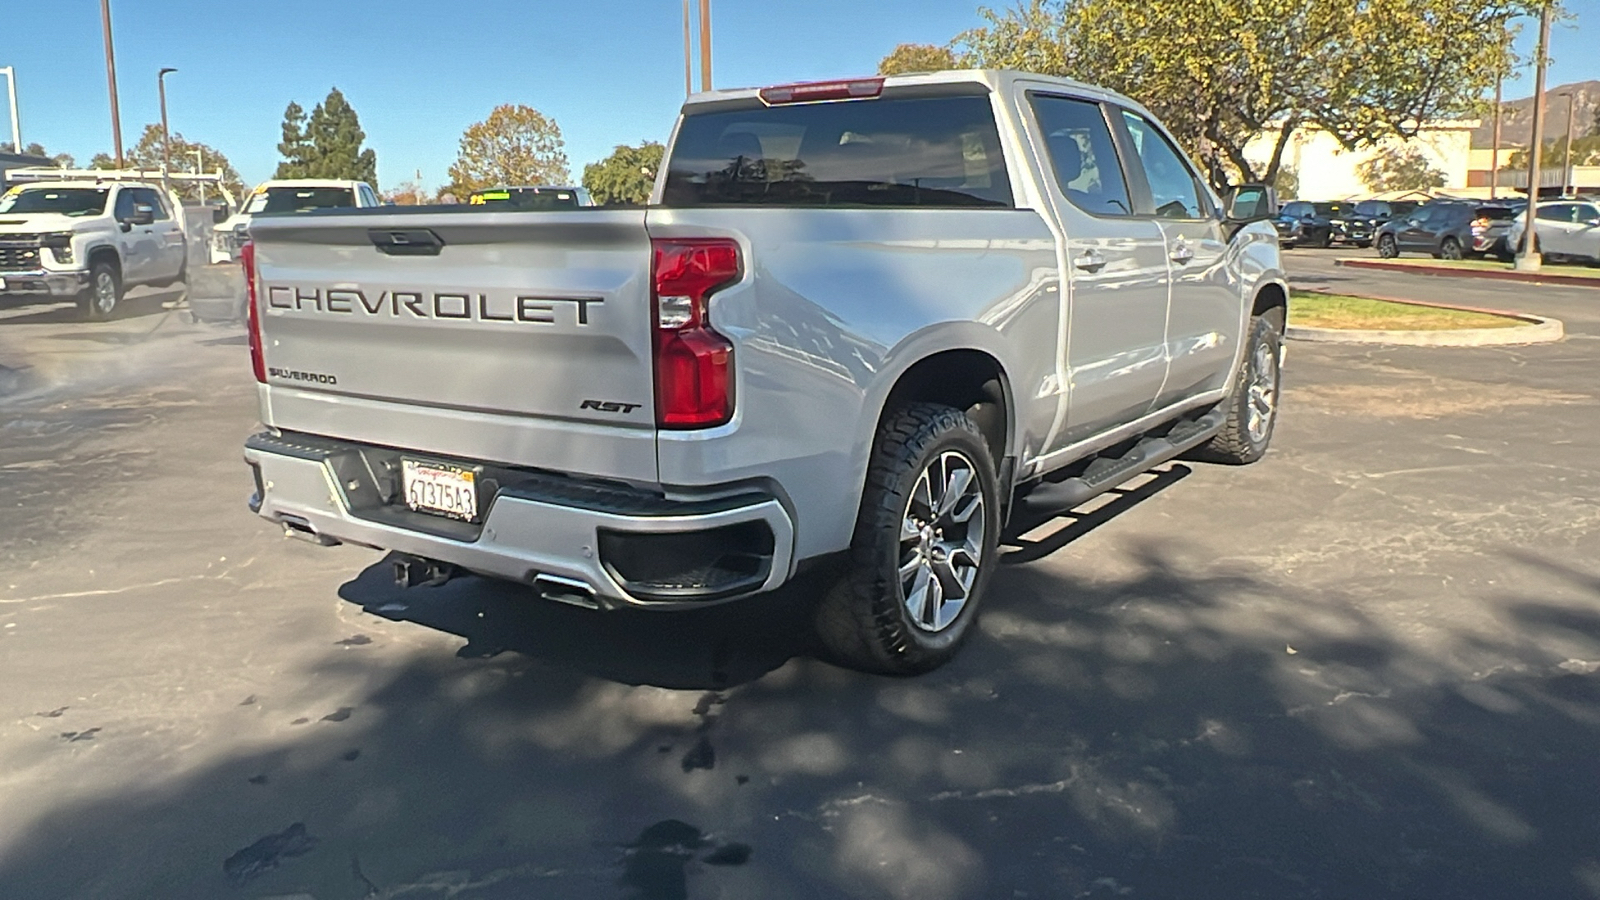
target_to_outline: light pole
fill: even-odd
[[[107,69],[110,100],[111,121],[116,164],[118,169],[123,168],[124,159],[114,55],[109,0],[101,0],[101,7],[105,57]]]
[[[164,67],[158,71],[158,90],[160,101],[163,143],[163,164],[162,171],[164,178],[170,169],[169,151],[170,147],[170,137],[168,129],[168,121],[164,79],[166,74],[178,71],[176,68]]]
[[[691,25],[690,0],[683,0],[683,34],[684,56],[684,72],[686,96],[693,94],[692,65]]]
[[[12,151],[20,155],[23,151],[23,145],[21,141],[14,68],[8,66],[0,68],[0,73],[4,73],[7,77],[10,106],[10,119],[12,135]]]
[[[710,0],[699,0],[700,28],[701,86],[702,91],[712,91],[712,28],[711,21]]]
[[[1497,76],[1494,106],[1494,119],[1492,135],[1491,162],[1491,181],[1488,198],[1492,200],[1497,198],[1499,158],[1501,139],[1501,127],[1503,115],[1503,102],[1502,97],[1504,74]]]
[[[1542,260],[1534,250],[1536,234],[1536,211],[1539,194],[1542,158],[1544,93],[1550,29],[1552,23],[1554,0],[1547,0],[1542,8],[1535,62],[1535,83],[1528,181],[1529,197],[1522,240],[1517,252],[1515,268],[1520,271],[1536,271],[1540,269]]]
[[[1569,196],[1568,184],[1572,181],[1573,167],[1573,136],[1574,96],[1573,92],[1569,91],[1563,94],[1568,101],[1568,108],[1566,138],[1564,149],[1564,159],[1562,187],[1562,197]]]
[[[195,174],[204,174],[203,149],[196,148],[189,152],[196,157],[196,170]],[[199,191],[199,202],[202,207],[205,203],[205,192],[204,181],[197,182]]]

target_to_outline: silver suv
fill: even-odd
[[[245,258],[251,299],[251,350],[266,429],[246,444],[258,487],[251,507],[300,538],[390,549],[402,584],[432,583],[464,571],[522,582],[547,599],[599,608],[689,609],[772,590],[812,567],[820,573],[817,630],[835,658],[872,672],[917,673],[945,663],[972,632],[1006,529],[1062,512],[1179,453],[1238,464],[1260,459],[1273,433],[1287,299],[1268,189],[1254,185],[1216,198],[1159,123],[1133,100],[1080,83],[1008,72],[966,71],[704,93],[684,106],[648,208],[545,211],[414,208],[256,218]]]

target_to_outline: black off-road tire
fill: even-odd
[[[941,404],[913,403],[888,414],[877,432],[846,570],[832,585],[817,606],[815,625],[818,638],[833,662],[865,672],[905,676],[927,672],[949,661],[973,630],[988,582],[998,561],[999,499],[994,460],[984,437],[967,413]],[[981,512],[983,529],[977,572],[965,602],[948,625],[933,632],[915,624],[905,602],[900,570],[905,547],[901,529],[919,479],[931,465],[953,451],[971,461],[984,503]]]
[[[89,283],[77,298],[77,307],[81,317],[89,320],[102,320],[110,318],[121,303],[123,294],[123,287],[120,273],[115,265],[107,261],[101,260],[92,264],[90,272]],[[103,279],[109,279],[109,294],[105,294],[106,288]]]
[[[1227,410],[1227,418],[1221,431],[1190,454],[1193,459],[1237,466],[1256,462],[1266,454],[1275,427],[1281,384],[1282,334],[1274,322],[1258,316],[1251,319],[1248,344],[1232,392],[1223,402]],[[1263,380],[1267,386],[1264,392],[1268,407],[1263,428],[1253,427],[1251,406],[1261,403]],[[1261,365],[1270,367],[1263,378]]]

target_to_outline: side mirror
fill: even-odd
[[[154,220],[154,208],[147,204],[135,204],[133,213],[129,220],[130,224],[136,226],[143,226],[152,224]]]
[[[1266,184],[1248,184],[1235,186],[1229,189],[1224,202],[1224,216],[1229,223],[1240,225],[1251,222],[1272,219],[1278,215],[1278,204],[1275,190]]]

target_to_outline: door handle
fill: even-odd
[[[1075,268],[1093,273],[1106,265],[1105,257],[1097,251],[1089,250],[1074,259],[1073,263]]]
[[[1188,244],[1180,241],[1174,244],[1170,254],[1170,259],[1175,262],[1180,263],[1186,263],[1194,258],[1194,253]]]

